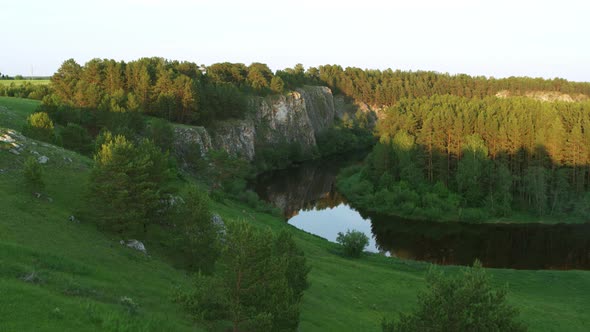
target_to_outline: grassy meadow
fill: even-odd
[[[34,80],[28,79],[24,79],[22,80],[0,80],[0,85],[11,85],[9,84],[13,83],[16,85],[21,85],[25,83],[29,83],[35,85],[45,85],[49,84],[50,80],[48,79],[32,79]]]
[[[166,252],[165,228],[151,229],[158,235],[145,240],[148,256],[120,245],[121,238],[99,232],[93,225],[82,220],[78,223],[69,221],[85,203],[85,186],[92,164],[91,159],[55,146],[24,138],[19,141],[26,149],[18,155],[9,152],[7,147],[0,146],[0,331],[202,331],[206,326],[194,322],[172,299],[173,289],[190,284],[190,276],[175,267]],[[212,208],[226,220],[246,220],[259,227],[269,227],[275,231],[285,228],[292,232],[312,267],[309,277],[311,285],[303,297],[300,331],[379,331],[382,317],[407,311],[416,306],[416,294],[425,287],[424,277],[431,265],[370,254],[356,260],[342,257],[338,246],[323,239],[296,229],[277,217],[257,212],[235,201],[216,202]],[[532,331],[586,331],[590,325],[590,271],[522,271],[503,269],[488,269],[496,286],[509,286],[509,301],[520,309],[522,319]],[[39,102],[31,100],[2,97],[0,101],[0,137],[10,129],[19,130]],[[46,185],[39,198],[25,184],[22,167],[26,157],[37,155],[33,151],[50,158],[43,168]],[[132,308],[120,301],[122,297],[130,297],[138,306]],[[438,267],[448,273],[459,273],[460,267]]]

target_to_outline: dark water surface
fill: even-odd
[[[281,209],[289,223],[301,229],[334,242],[338,232],[354,229],[364,232],[371,240],[368,250],[406,259],[424,261],[445,265],[471,265],[476,258],[488,267],[523,269],[590,269],[590,224],[476,224],[452,222],[445,223],[408,220],[401,218],[359,211],[348,204],[335,188],[335,178],[341,168],[361,161],[364,155],[359,154],[351,157],[330,158],[306,163],[290,169],[266,173],[259,176],[254,185],[256,191],[261,197]]]

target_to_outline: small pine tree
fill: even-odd
[[[212,220],[212,215],[210,209],[210,200],[206,192],[201,191],[195,186],[191,186],[185,196],[185,204],[182,206],[179,220],[183,229],[183,237],[186,249],[190,255],[192,268],[210,274],[213,270],[215,262],[220,254],[220,248],[218,236],[220,232],[219,228]]]
[[[455,277],[446,277],[437,270],[431,270],[427,276],[428,290],[420,295],[418,301],[418,307],[410,314],[400,316],[398,321],[382,321],[382,328],[383,332],[452,331],[526,331],[526,327],[517,320],[518,312],[515,308],[507,303],[506,298],[507,293],[506,289],[493,289],[489,279],[479,261],[475,261],[473,268],[465,269],[462,275]]]
[[[153,221],[162,203],[162,199],[166,192],[164,186],[169,177],[167,158],[151,141],[145,140],[136,145],[129,141],[123,136],[116,136],[110,140],[105,142],[95,156],[95,165],[91,175],[91,188],[90,197],[96,208],[100,222],[106,228],[120,232],[125,232],[142,228],[145,232],[148,224]],[[105,139],[110,135],[106,134]]]
[[[36,190],[44,188],[43,173],[42,167],[34,157],[30,157],[26,159],[24,166],[24,177],[26,182],[32,189]]]

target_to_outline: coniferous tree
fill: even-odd
[[[97,217],[100,224],[107,229],[123,233],[130,232],[145,231],[148,225],[156,219],[158,210],[161,206],[163,196],[166,192],[164,185],[169,177],[167,159],[153,143],[147,140],[143,140],[138,144],[134,144],[123,136],[113,136],[105,135],[106,139],[95,156],[95,165],[91,174],[90,203],[94,205],[98,213]]]

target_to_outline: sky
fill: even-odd
[[[82,64],[93,58],[109,58],[128,61],[143,57],[156,56],[208,65],[216,62],[265,63],[275,70],[301,63],[306,67],[327,64],[376,69],[426,70],[498,77],[523,76],[551,78],[560,77],[575,81],[590,81],[590,1],[448,0],[409,0],[405,1],[351,0],[246,0],[240,1],[218,0],[51,0],[0,0],[0,13],[3,23],[0,51],[0,73],[12,75],[52,75],[66,59],[73,58]]]

